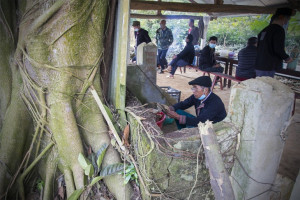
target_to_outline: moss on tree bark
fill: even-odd
[[[46,147],[48,142],[54,141],[55,145],[45,156],[40,165],[46,168],[39,170],[46,184],[44,199],[52,199],[53,186],[49,183],[54,180],[55,170],[59,169],[64,175],[68,197],[74,190],[82,188],[86,184],[83,170],[77,160],[79,153],[85,153],[85,147],[91,147],[92,151],[97,151],[103,143],[111,143],[108,134],[108,129],[101,113],[97,108],[95,100],[91,97],[89,86],[93,85],[101,97],[101,92],[99,67],[104,55],[103,40],[105,29],[105,22],[109,0],[94,0],[52,1],[38,2],[28,0],[19,11],[22,17],[20,22],[18,42],[15,55],[15,65],[10,62],[9,69],[15,69],[17,73],[13,74],[11,101],[6,113],[8,120],[2,120],[3,124],[1,132],[1,151],[0,156],[1,160],[12,174],[18,173],[17,167],[21,167],[22,171],[24,166],[28,166],[37,155],[34,151],[40,152]],[[119,175],[105,178],[105,183],[117,199],[130,199],[131,191],[129,185],[123,185],[123,178]],[[35,128],[34,140],[30,149],[30,154],[25,159],[24,165],[20,166],[22,158],[28,149],[23,149],[31,123],[31,119],[24,104],[24,101],[34,120]],[[104,159],[104,166],[121,161],[117,152],[110,146]],[[0,52],[7,62],[12,54],[9,48],[14,51],[14,44],[5,49],[10,53]],[[10,177],[1,187],[0,193],[4,193],[9,183],[14,178]],[[1,27],[1,39],[9,37]],[[4,180],[7,172],[1,170],[0,179]],[[8,94],[6,99],[1,98],[4,106],[10,98]],[[20,124],[15,126],[16,118]],[[7,149],[5,156],[2,148]],[[10,150],[17,147],[17,152]],[[19,158],[14,160],[16,153]],[[10,91],[9,87],[4,89]],[[54,155],[59,156],[54,159]]]

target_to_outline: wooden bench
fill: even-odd
[[[196,71],[199,70],[197,66],[189,65],[185,65],[187,66],[178,66],[180,70],[180,71],[182,75],[182,69],[183,67],[183,72],[186,73],[186,67],[190,68],[188,69],[194,68],[192,69],[196,69]]]
[[[239,83],[242,81],[238,80],[234,77],[230,75],[217,72],[210,72],[210,74],[212,74],[216,77],[214,77],[211,89],[213,92],[214,87],[217,82],[220,82],[220,89],[223,90],[223,85],[222,78],[229,79],[227,80],[235,81]],[[219,78],[217,81],[218,76]]]
[[[190,69],[195,69],[197,73],[198,71],[203,73],[203,75],[204,77],[207,73],[209,77],[210,76],[210,72],[204,71],[200,69],[196,66],[191,65],[188,65],[184,67],[188,67]]]

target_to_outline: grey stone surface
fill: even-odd
[[[236,181],[232,181],[236,199],[250,198],[259,195],[254,199],[270,199],[270,192],[266,192],[274,182],[276,177],[279,164],[284,145],[284,132],[289,123],[294,100],[294,94],[291,89],[273,78],[265,77],[262,78],[250,79],[234,86],[231,92],[229,109],[226,121],[231,121],[239,130],[241,134],[239,148],[236,153],[237,157],[231,175]]]
[[[176,100],[174,99],[168,94],[162,90],[155,84],[151,81],[151,80],[143,70],[143,66],[135,65],[128,65],[127,70],[127,78],[126,83],[128,90],[132,93],[143,103],[158,102],[162,104],[171,105],[175,104]]]
[[[142,70],[153,83],[156,84],[156,78],[157,74],[156,70],[157,66],[157,49],[156,45],[151,42],[147,44],[145,43],[140,44],[137,48],[137,65],[139,65]]]
[[[294,185],[290,199],[291,200],[299,200],[300,198],[300,169],[296,180],[296,181]]]

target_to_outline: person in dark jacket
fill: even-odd
[[[140,44],[144,42],[147,43],[151,42],[151,40],[148,34],[148,33],[149,32],[144,29],[140,27],[140,22],[138,21],[133,21],[133,24],[132,25],[134,29],[134,33],[136,41],[135,50],[135,57],[131,60],[135,61],[136,59],[137,52],[137,48]]]
[[[252,37],[248,39],[247,47],[239,51],[238,58],[238,65],[236,68],[236,79],[243,81],[251,78],[255,78],[256,77],[255,68],[255,63],[257,55],[257,39],[256,37]]]
[[[192,89],[193,93],[190,97],[174,105],[169,107],[166,114],[170,117],[175,119],[176,122],[179,129],[186,128],[197,127],[199,122],[204,122],[208,120],[214,123],[222,121],[226,116],[226,112],[225,107],[221,99],[215,94],[210,90],[212,83],[210,77],[206,76],[201,76],[189,82],[189,85],[192,85]],[[196,116],[194,116],[184,111],[182,111],[194,105],[196,112]]]
[[[174,78],[174,75],[176,70],[178,66],[183,66],[190,65],[193,61],[195,54],[193,43],[192,45],[193,37],[191,34],[187,34],[189,35],[186,38],[186,45],[184,49],[177,55],[173,57],[173,59],[170,63],[169,65],[171,65],[171,70],[170,75],[166,76],[169,78]]]
[[[188,33],[192,35],[193,37],[193,39],[192,44],[194,45],[198,45],[199,43],[199,38],[200,34],[199,29],[198,27],[194,26],[194,19],[190,19],[189,22],[189,28]]]
[[[222,73],[224,70],[224,68],[220,66],[220,64],[216,62],[215,55],[215,49],[217,42],[217,37],[213,36],[209,38],[209,44],[206,46],[201,50],[201,54],[199,60],[199,69],[204,71],[211,72],[218,72]]]
[[[255,65],[256,72],[256,76],[265,76],[274,77],[275,71],[282,68],[283,60],[288,63],[292,62],[292,58],[284,51],[285,45],[285,31],[284,27],[288,25],[288,22],[291,16],[292,16],[293,10],[289,8],[278,8],[276,12],[272,18],[272,22],[258,34],[258,50],[257,57]]]

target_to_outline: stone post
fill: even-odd
[[[248,80],[236,85],[232,88],[228,114],[228,118],[239,130],[241,135],[239,147],[237,151],[234,166],[231,173],[232,179],[232,184],[236,199],[250,199],[261,200],[270,199],[270,189],[275,180],[280,160],[284,145],[284,132],[289,123],[293,107],[294,97],[293,91],[287,86],[272,78],[266,77]]]
[[[150,81],[154,84],[156,84],[156,78],[157,74],[156,70],[157,64],[157,49],[156,45],[151,42],[147,44],[145,43],[140,44],[137,48],[137,63]]]

